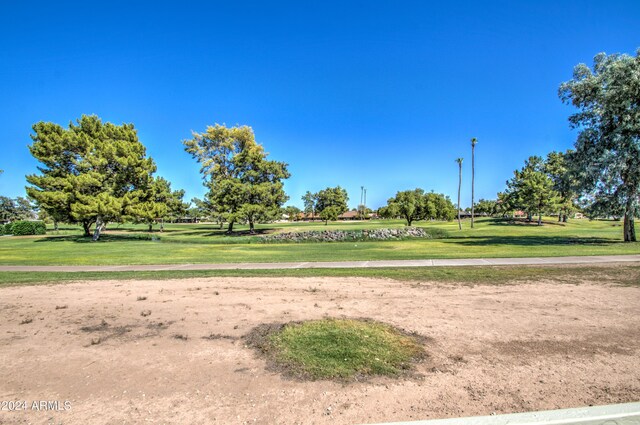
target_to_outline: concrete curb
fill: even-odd
[[[640,402],[630,403],[590,407],[555,410],[489,416],[485,416],[402,422],[396,422],[377,425],[640,425]]]

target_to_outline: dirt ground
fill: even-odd
[[[0,423],[130,424],[149,423],[209,424],[214,423],[369,423],[517,412],[634,401],[640,400],[640,287],[616,287],[583,282],[577,285],[548,282],[494,286],[447,285],[358,278],[208,278],[164,281],[111,281],[0,288],[0,401],[24,401],[25,410],[10,411],[7,403],[0,412]],[[377,378],[366,382],[340,383],[328,381],[302,382],[285,379],[265,368],[265,361],[243,343],[242,337],[258,324],[327,317],[372,318],[428,337],[428,359],[417,367],[420,378],[405,379]]]

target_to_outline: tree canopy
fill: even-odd
[[[34,207],[28,199],[22,197],[18,197],[14,199],[0,195],[0,220],[5,221],[30,220],[36,218],[36,214],[34,210]]]
[[[538,213],[538,225],[542,224],[542,213],[556,204],[557,200],[557,193],[554,189],[552,180],[546,173],[544,160],[540,157],[536,156],[532,156],[525,162],[525,166],[522,169],[514,171],[514,176],[507,183],[506,197],[509,207],[513,209],[520,209],[526,212],[528,220],[531,221],[533,215]]]
[[[207,200],[218,213],[229,223],[228,232],[232,232],[234,223],[241,220],[249,223],[251,233],[256,222],[272,220],[279,214],[281,206],[288,200],[283,188],[283,180],[290,177],[286,163],[268,160],[263,147],[255,141],[255,137],[251,127],[243,126],[229,128],[222,125],[208,126],[204,133],[193,133],[193,139],[183,141],[185,148],[201,165],[201,172],[208,188]]]
[[[379,209],[380,216],[384,218],[390,218],[401,217],[405,219],[408,226],[412,225],[413,221],[420,220],[429,220],[431,219],[449,221],[454,219],[455,215],[455,208],[449,197],[444,195],[433,192],[425,193],[423,189],[417,188],[413,190],[400,191],[396,193],[395,197],[389,199],[386,206]]]
[[[570,125],[579,131],[575,146],[575,152],[569,155],[567,159],[575,182],[575,186],[587,208],[593,212],[616,216],[624,215],[623,237],[625,241],[636,241],[634,221],[640,214],[640,49],[635,56],[599,53],[594,59],[593,69],[582,63],[574,68],[572,80],[562,83],[559,89],[559,96],[564,103],[573,105],[578,111],[569,117]]]
[[[348,202],[349,198],[346,190],[338,186],[323,189],[316,193],[312,193],[308,191],[302,197],[305,213],[314,217],[316,213],[326,224],[330,221],[335,221],[343,213],[348,210]]]
[[[98,240],[103,223],[117,221],[129,214],[146,195],[156,168],[153,160],[147,157],[144,145],[139,141],[133,124],[116,125],[111,123],[104,123],[95,115],[89,116],[83,115],[76,124],[70,123],[68,129],[52,122],[39,122],[33,126],[33,144],[29,146],[30,152],[41,164],[38,168],[40,174],[27,175],[27,193],[49,216],[58,221],[82,224],[86,235],[90,235],[90,227],[96,223],[94,238]]]

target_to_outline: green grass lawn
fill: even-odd
[[[500,285],[544,280],[572,284],[585,280],[614,285],[631,286],[640,286],[640,265],[634,264],[617,265],[600,264],[591,266],[579,265],[553,266],[480,266],[458,267],[413,267],[379,268],[289,269],[246,270],[188,270],[117,272],[0,272],[0,287],[42,284],[52,284],[77,281],[108,280],[158,280],[219,277],[356,277],[383,278],[399,281],[419,282],[437,282],[467,285]]]
[[[621,222],[603,221],[573,220],[566,224],[560,224],[549,218],[544,226],[517,224],[495,219],[479,219],[474,230],[469,228],[469,222],[464,222],[462,231],[457,230],[457,222],[416,222],[416,226],[437,228],[443,230],[449,236],[442,239],[410,239],[398,241],[264,244],[259,242],[259,236],[249,235],[245,226],[237,226],[235,235],[228,235],[217,226],[208,224],[166,224],[164,232],[146,233],[146,226],[124,225],[110,225],[108,231],[95,243],[82,236],[79,227],[66,227],[43,236],[13,237],[0,237],[0,265],[105,265],[258,262],[327,261],[413,259],[553,256],[581,255],[640,254],[640,243],[625,243],[621,241]],[[333,229],[359,229],[404,226],[402,221],[379,220],[370,222],[348,222],[330,223],[328,227],[321,223],[284,223],[259,225],[257,231],[265,233]]]

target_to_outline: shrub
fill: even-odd
[[[12,228],[11,230],[12,223],[8,223],[3,226],[2,226],[4,230],[4,234],[7,235],[13,234],[12,233]]]
[[[46,226],[43,222],[39,221],[18,221],[11,223],[10,231],[14,236],[33,235],[41,235],[46,233]],[[5,225],[5,233],[7,233],[7,225]]]

